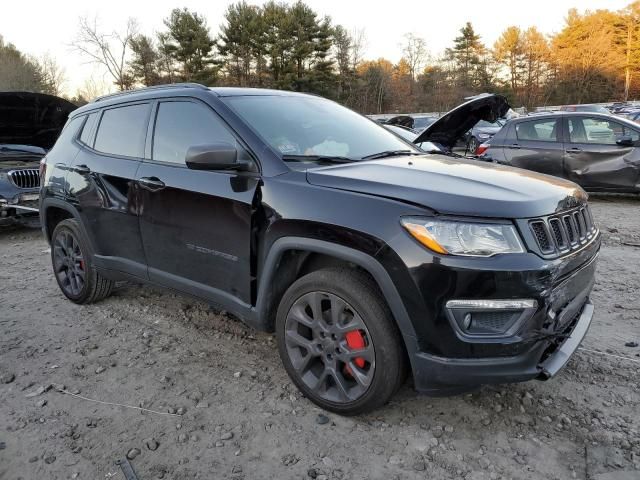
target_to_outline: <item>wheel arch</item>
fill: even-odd
[[[78,210],[72,205],[62,200],[53,198],[47,198],[42,201],[40,209],[40,217],[43,233],[48,243],[50,243],[53,232],[57,224],[64,219],[75,219],[90,245],[91,249],[94,250],[90,238],[83,224]]]
[[[273,331],[274,307],[276,310],[283,292],[279,293],[277,287],[275,291],[272,287],[281,273],[286,278],[290,273],[289,269],[305,268],[286,259],[293,252],[302,252],[306,254],[319,254],[326,258],[353,264],[369,274],[379,289],[391,312],[404,340],[406,348],[410,352],[414,350],[416,334],[406,309],[396,288],[391,278],[382,265],[372,256],[361,251],[342,245],[323,240],[301,237],[281,237],[273,243],[265,259],[259,281],[256,305],[257,316],[263,330]]]

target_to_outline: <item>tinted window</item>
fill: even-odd
[[[569,135],[571,143],[582,143],[608,145],[615,145],[617,140],[623,136],[630,136],[634,142],[639,140],[639,134],[635,131],[617,122],[599,118],[586,118],[570,118],[568,122],[569,130]]]
[[[224,97],[220,98],[229,105],[267,142],[277,151],[283,155],[302,155],[309,156],[320,155],[348,157],[355,160],[371,154],[392,150],[402,150],[417,151],[382,126],[338,104],[318,97],[306,96],[270,95],[251,95]]]
[[[98,151],[116,155],[135,157],[142,157],[144,150],[144,143],[146,134],[149,104],[138,104],[105,110],[100,121],[94,147]]]
[[[90,114],[87,119],[83,127],[79,140],[83,143],[89,146],[94,146],[92,145],[93,137],[93,133],[94,127],[98,117],[98,112],[93,112],[95,113]]]
[[[515,125],[517,140],[542,141],[546,141],[553,142],[557,141],[557,121],[554,119],[543,119],[518,123]]]
[[[223,141],[236,145],[236,140],[223,123],[211,109],[200,103],[171,101],[161,103],[158,109],[154,134],[152,159],[159,161],[177,163],[184,163],[187,150],[191,146]]]

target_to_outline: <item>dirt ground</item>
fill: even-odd
[[[601,196],[592,198],[593,211],[604,237],[595,290],[596,318],[581,349],[558,377],[548,382],[483,387],[479,392],[452,398],[430,398],[418,395],[407,384],[388,406],[368,415],[349,419],[330,414],[324,424],[321,411],[297,392],[282,369],[272,335],[258,333],[198,302],[160,290],[125,284],[103,303],[81,307],[64,299],[51,275],[48,248],[39,231],[13,228],[0,230],[0,479],[125,479],[115,461],[128,455],[139,479],[367,479],[640,479],[640,347],[625,347],[625,343],[640,340],[640,197]],[[59,392],[63,389],[90,399],[152,409],[161,414],[99,403]]]

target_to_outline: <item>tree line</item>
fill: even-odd
[[[486,45],[470,22],[465,23],[444,52],[434,54],[419,33],[409,33],[402,38],[402,58],[395,63],[383,58],[365,59],[366,35],[364,30],[350,30],[319,14],[301,0],[288,4],[272,0],[259,7],[242,1],[229,5],[214,36],[205,16],[185,8],[174,8],[164,20],[162,29],[153,35],[142,34],[137,22],[131,18],[120,32],[103,32],[96,20],[81,19],[72,47],[87,59],[103,66],[116,88],[121,90],[181,81],[201,82],[207,85],[260,87],[312,92],[331,98],[364,113],[447,111],[467,97],[482,92],[495,92],[505,94],[513,105],[531,109],[536,106],[628,100],[640,95],[640,0],[619,11],[603,10],[580,12],[575,9],[568,11],[562,30],[552,36],[544,35],[535,27],[524,29],[509,25],[493,45]],[[34,88],[50,88],[52,73],[42,63],[24,56],[13,47],[0,43],[0,63],[17,54],[33,72]],[[92,89],[77,93],[76,102],[86,100]],[[5,76],[6,68],[0,68],[0,77]]]

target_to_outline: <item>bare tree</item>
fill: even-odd
[[[108,34],[101,31],[96,17],[91,21],[86,17],[81,17],[79,21],[79,28],[76,40],[72,43],[72,47],[95,63],[105,67],[117,87],[121,90],[131,89],[133,82],[131,76],[128,74],[126,60],[131,41],[138,33],[138,25],[136,20],[132,18],[128,19],[124,32],[118,32],[114,31]]]
[[[109,87],[103,78],[92,76],[85,80],[82,86],[77,90],[75,98],[79,100],[81,103],[90,101],[109,92]]]
[[[359,28],[353,28],[351,35],[351,59],[352,69],[355,71],[362,61],[364,57],[364,55],[367,45],[367,40],[366,33],[365,29]]]
[[[38,63],[42,77],[43,89],[48,93],[52,95],[61,96],[66,80],[66,74],[64,68],[59,65],[54,57],[47,53],[38,60]]]
[[[424,64],[428,56],[428,52],[426,42],[423,38],[417,36],[412,33],[405,34],[405,42],[403,46],[403,54],[408,63],[412,80],[416,81],[417,73]]]

